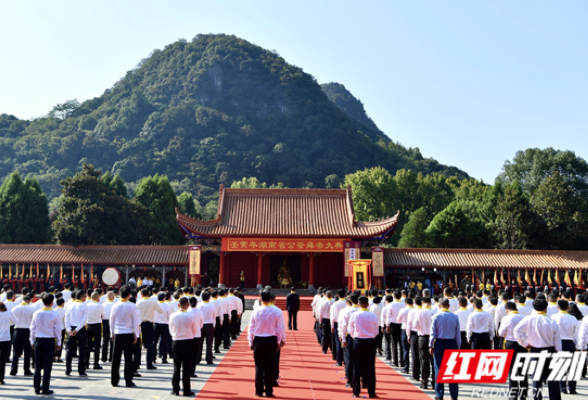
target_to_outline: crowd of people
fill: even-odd
[[[91,360],[93,370],[101,370],[105,363],[110,363],[112,386],[117,387],[120,381],[120,365],[124,358],[124,379],[126,387],[134,387],[133,377],[140,377],[139,369],[143,362],[147,371],[156,369],[155,363],[169,364],[173,360],[174,370],[171,382],[172,394],[191,396],[190,378],[197,378],[196,369],[199,363],[214,364],[215,354],[221,353],[221,348],[228,350],[241,331],[241,319],[244,309],[244,298],[239,289],[222,289],[186,287],[173,291],[153,287],[109,289],[72,290],[68,283],[62,292],[52,287],[38,295],[26,287],[18,297],[10,286],[5,286],[0,295],[0,385],[4,385],[6,364],[11,363],[10,376],[17,376],[21,358],[24,376],[33,376],[33,387],[36,394],[52,394],[50,383],[53,362],[62,363],[62,345],[65,350],[65,374],[71,376],[76,358],[78,376],[87,377]],[[145,358],[142,363],[142,346],[146,349]]]
[[[383,355],[391,365],[410,375],[412,380],[420,383],[420,389],[435,389],[435,399],[444,399],[445,388],[443,383],[436,383],[445,350],[452,349],[512,349],[516,353],[526,352],[537,353],[544,351],[551,353],[565,351],[585,351],[588,346],[588,309],[585,295],[567,291],[535,292],[530,290],[510,296],[509,291],[484,289],[474,293],[456,292],[450,288],[445,288],[441,295],[432,296],[428,288],[419,291],[402,289],[370,290],[363,297],[359,291],[332,290],[320,288],[312,303],[316,336],[324,355],[330,351],[336,366],[345,366],[346,387],[351,388],[355,397],[359,397],[362,388],[366,388],[370,398],[377,398],[375,368],[376,354]],[[540,398],[547,375],[539,380],[534,380],[531,393],[527,379],[520,381],[509,378],[509,399],[524,399],[529,395],[536,399]],[[561,393],[577,394],[576,383],[572,379],[559,382],[546,382],[550,399],[561,399]],[[458,384],[449,384],[449,392],[452,399],[458,399]],[[549,363],[545,371],[549,371]]]

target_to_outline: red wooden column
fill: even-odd
[[[314,253],[310,251],[309,256],[309,281],[308,288],[310,289],[314,289],[314,278],[315,274],[314,269]]]
[[[225,282],[226,277],[226,273],[225,268],[226,270],[224,253],[222,250],[220,253],[219,278],[218,287],[226,287],[226,280]]]
[[[257,283],[256,287],[259,289],[263,289],[263,256],[262,252],[258,252],[258,256],[257,275]]]

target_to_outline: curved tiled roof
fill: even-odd
[[[110,265],[158,265],[178,266],[189,265],[188,246],[80,246],[76,247],[56,245],[0,245],[0,264],[29,263],[52,264],[79,264]]]
[[[565,270],[588,269],[588,251],[555,251],[533,250],[502,250],[480,249],[385,249],[385,265],[389,267],[428,268],[459,268],[518,269],[532,268],[541,269],[560,269]]]
[[[200,237],[327,237],[350,238],[372,238],[390,235],[396,226],[398,214],[385,220],[372,222],[361,222],[355,220],[350,188],[346,189],[228,189],[221,184],[217,216],[214,220],[206,221],[197,220],[177,212],[177,222],[185,233]]]

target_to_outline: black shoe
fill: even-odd
[[[193,396],[196,394],[192,391],[188,391],[190,392],[185,392],[184,391],[183,396],[187,397],[189,396]]]
[[[565,394],[569,394],[568,393],[567,389],[561,389],[561,393]]]
[[[147,369],[148,370],[156,370],[157,368],[155,366],[151,365],[152,366],[148,366]]]
[[[192,374],[191,377],[194,378],[198,378],[198,375],[194,374]]]
[[[161,364],[170,364],[167,360],[163,360],[162,362],[161,360]]]
[[[48,391],[43,391],[39,394],[46,395],[50,395],[54,394],[54,391],[52,390],[46,390]]]
[[[263,397],[263,394],[255,393],[255,397]]]
[[[276,397],[272,394],[274,393],[270,393],[268,394],[267,392],[265,397],[271,397],[269,398],[274,397]]]
[[[207,365],[215,365],[214,362],[207,362]]]
[[[215,350],[215,354],[221,354],[220,350]]]
[[[4,380],[0,380],[0,385],[4,385],[5,384]]]
[[[142,375],[136,372],[133,374],[133,377],[142,377]]]
[[[30,372],[26,372],[25,374],[24,372],[24,376],[34,376],[34,373]]]
[[[571,390],[570,389],[569,394],[578,394],[576,390]]]
[[[54,362],[58,363],[62,363],[65,362],[61,359],[58,359]]]
[[[336,363],[335,366],[339,366],[339,367],[343,365],[340,363]]]
[[[171,393],[172,395],[179,396],[180,395],[178,390],[178,392],[172,390]]]
[[[99,365],[96,365],[92,368],[95,370],[102,370],[103,368],[103,367]]]
[[[82,377],[87,377],[89,376],[85,373],[79,373],[79,376]]]
[[[137,385],[133,382],[130,383],[125,385],[127,387],[136,387]]]

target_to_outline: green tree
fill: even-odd
[[[202,215],[196,210],[195,202],[192,194],[187,192],[183,192],[178,198],[178,211],[183,214],[191,216],[198,219],[202,219]]]
[[[89,164],[83,163],[81,171],[74,176],[64,179],[61,183],[63,188],[56,216],[52,227],[59,244],[77,245],[140,244],[149,244],[150,228],[146,221],[148,217],[146,208],[136,202],[120,196],[104,184],[100,178],[101,172]]]
[[[57,118],[63,120],[67,119],[75,113],[81,106],[77,99],[73,99],[75,100],[71,100],[55,105],[49,114],[50,117]]]
[[[533,209],[545,223],[547,228],[547,237],[549,237],[549,245],[552,249],[573,250],[587,249],[588,241],[588,207],[587,200],[576,193],[571,182],[558,172],[554,172],[540,183],[530,200]]]
[[[430,238],[431,247],[450,248],[488,248],[490,244],[489,234],[485,223],[477,215],[477,202],[454,201],[449,206],[434,217],[426,231],[427,236]]]
[[[397,187],[392,175],[382,167],[375,167],[351,174],[345,176],[345,186],[351,186],[355,213],[357,220],[368,220],[381,219],[395,214],[400,207],[400,203],[392,196]]]
[[[111,189],[120,196],[126,198],[128,197],[128,193],[127,188],[122,178],[119,174],[116,174],[112,179],[109,184],[108,187]]]
[[[550,148],[544,149],[530,148],[524,151],[518,151],[512,161],[506,161],[504,165],[501,173],[497,179],[506,183],[511,183],[518,181],[525,192],[532,194],[539,186],[542,182],[556,172],[558,172],[563,180],[569,183],[572,189],[583,196],[588,197],[588,163],[583,158],[579,157],[572,151],[563,151]]]
[[[138,185],[135,192],[135,197],[136,201],[144,206],[148,212],[148,219],[151,230],[151,244],[167,245],[180,244],[186,243],[182,235],[176,221],[175,209],[178,205],[177,198],[166,176],[157,175],[143,178]]]
[[[265,182],[261,182],[255,177],[250,177],[248,178],[244,177],[243,179],[239,181],[235,181],[231,184],[231,188],[267,188],[267,184]]]
[[[426,231],[430,221],[428,214],[424,207],[422,207],[411,213],[407,223],[404,226],[401,232],[398,247],[403,248],[420,248],[429,247],[429,240]]]
[[[27,177],[23,183],[19,173],[15,171],[5,180],[0,188],[0,243],[47,243],[49,239],[49,212],[47,198],[35,178]]]

